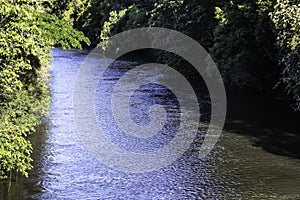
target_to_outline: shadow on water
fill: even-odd
[[[252,146],[259,147],[266,151],[277,155],[288,156],[293,158],[300,159],[300,112],[293,111],[291,107],[291,102],[288,102],[284,99],[276,99],[268,94],[263,94],[253,90],[247,89],[242,89],[230,86],[226,86],[227,100],[227,116],[225,128],[228,131],[246,136],[250,139]],[[193,67],[189,65],[186,61],[183,66],[187,66],[183,70],[179,67],[177,70],[187,78],[195,90],[200,100],[201,110],[201,120],[208,122],[210,117],[210,103],[206,103],[210,101],[208,92],[204,82],[200,76],[191,76],[191,74],[197,74]],[[123,56],[126,60],[134,58],[142,63],[156,62],[156,57],[148,50],[130,52],[127,56]]]
[[[276,99],[259,94],[256,92],[227,87],[228,105],[228,109],[226,125],[226,130],[243,135],[248,136],[253,146],[261,148],[266,151],[277,155],[288,156],[293,158],[300,159],[300,146],[299,148],[300,140],[300,112],[293,111],[289,103],[280,99]]]

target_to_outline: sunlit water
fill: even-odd
[[[78,51],[63,51],[59,49],[53,49],[53,55],[54,59],[50,69],[51,77],[50,81],[52,100],[50,117],[39,128],[36,134],[31,137],[34,148],[34,169],[30,173],[29,179],[22,178],[13,182],[9,193],[5,183],[1,184],[1,192],[0,199],[300,199],[300,164],[299,160],[273,154],[265,151],[259,146],[254,146],[245,136],[224,132],[211,154],[204,159],[198,158],[198,151],[201,145],[201,132],[186,153],[173,164],[158,171],[140,174],[128,174],[116,171],[102,164],[93,157],[80,142],[74,121],[72,98],[76,75],[82,62],[86,56],[86,52]],[[143,115],[148,106],[158,102],[162,103],[171,112],[168,116],[169,122],[175,124],[164,131],[171,131],[158,136],[147,142],[137,141],[117,132],[117,127],[112,123],[109,111],[109,99],[103,99],[103,92],[109,93],[114,82],[131,66],[130,62],[117,62],[114,68],[108,71],[104,80],[104,85],[98,87],[98,96],[97,106],[103,108],[97,110],[99,123],[104,124],[110,139],[122,148],[132,151],[152,151],[161,147],[170,140],[176,129],[179,119],[179,105],[170,92],[157,85],[147,85],[138,92],[131,102],[133,120],[137,123],[143,124],[147,123],[147,115]],[[165,98],[167,93],[169,98]]]

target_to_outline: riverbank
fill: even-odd
[[[300,159],[300,151],[299,147],[300,137],[300,128],[299,124],[300,116],[300,112],[294,111],[288,102],[281,99],[275,99],[271,96],[262,94],[252,91],[227,87],[228,105],[228,111],[225,129],[231,132],[235,132],[250,138],[252,145],[263,149],[268,152],[279,155]]]
[[[59,46],[66,49],[75,48],[81,48],[81,43],[89,44],[89,40],[84,36],[82,32],[76,30],[65,21],[61,20],[54,15],[48,14],[43,6],[38,1],[7,1],[5,0],[0,2],[0,81],[0,179],[6,179],[11,180],[16,176],[22,175],[28,177],[28,172],[32,167],[31,163],[32,159],[31,156],[32,148],[31,144],[28,140],[28,135],[35,133],[35,128],[40,122],[40,118],[47,115],[50,101],[48,83],[49,76],[48,71],[51,47],[55,46]]]

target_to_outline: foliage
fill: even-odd
[[[7,173],[15,170],[26,176],[28,176],[27,170],[32,168],[30,163],[32,160],[30,156],[32,149],[30,142],[26,140],[26,136],[34,131],[34,127],[39,123],[38,119],[34,113],[36,110],[35,106],[39,106],[37,102],[25,91],[21,91],[16,95],[16,99],[12,101],[1,107],[0,124],[0,158],[1,162],[0,169],[0,177],[7,178]],[[33,112],[28,112],[29,109]],[[33,103],[34,101],[35,105]]]
[[[63,19],[70,21],[74,24],[74,27],[82,31],[90,38],[92,42],[92,46],[96,46],[100,41],[100,36],[104,23],[109,21],[110,16],[112,11],[118,12],[128,7],[126,1],[124,2],[116,0],[111,1],[105,0],[75,0],[65,1],[65,2],[57,0],[58,3],[62,9],[53,9],[53,12],[59,10]]]
[[[179,31],[195,39],[211,54],[221,71],[226,83],[241,87],[251,87],[271,93],[275,92],[279,95],[283,95],[282,87],[274,87],[280,79],[284,83],[288,93],[293,95],[294,99],[299,102],[299,29],[299,3],[295,0],[248,0],[218,0],[214,1],[204,0],[148,0],[142,1],[132,0],[128,1],[108,0],[68,0],[63,7],[62,16],[73,16],[74,26],[84,32],[93,42],[94,47],[102,40],[121,31],[146,26],[165,27]],[[155,55],[162,62],[177,65],[182,65],[181,59],[171,54],[163,54]],[[119,12],[126,10],[126,14],[112,19],[113,15],[117,16]],[[86,7],[75,6],[74,2]]]
[[[139,28],[147,26],[148,19],[147,16],[147,7],[145,7],[145,5],[138,4],[134,4],[130,6],[129,5],[127,13],[128,19],[127,17],[126,23],[123,28],[123,30],[129,30],[135,28]]]
[[[149,13],[149,18],[148,25],[150,26],[163,27],[173,29],[185,34],[191,37],[197,41],[207,50],[212,46],[213,34],[213,30],[217,22],[214,16],[213,9],[217,5],[218,1],[211,2],[211,1],[186,0],[176,1],[164,0],[162,1],[156,1],[154,4],[152,9]],[[157,56],[160,62],[167,63],[171,65],[182,65],[182,59],[172,54],[164,53]],[[172,41],[177,44],[180,49],[180,41]]]
[[[47,114],[49,103],[49,98],[47,81],[48,79],[49,54],[52,46],[60,46],[64,48],[76,47],[81,48],[81,42],[89,43],[89,40],[80,32],[73,29],[69,24],[53,15],[47,14],[41,6],[34,1],[28,0],[0,0],[0,178],[7,178],[8,174],[14,172],[19,172],[27,177],[27,170],[32,168],[30,155],[32,150],[30,142],[27,139],[28,134],[33,133],[37,124],[39,123],[39,117]]]
[[[242,86],[249,86],[261,89],[269,84],[270,89],[276,82],[276,60],[273,60],[277,53],[274,49],[275,37],[272,31],[272,24],[268,16],[269,11],[272,9],[272,1],[257,1],[257,2],[249,0],[241,1],[237,0],[224,3],[222,7],[216,7],[215,11],[216,17],[219,21],[219,25],[215,29],[213,46],[210,50],[213,57],[224,75],[226,81],[234,85]]]
[[[124,17],[127,11],[127,9],[123,9],[123,10],[116,12],[118,11],[111,11],[110,14],[108,21],[105,21],[100,34],[100,39],[101,41],[105,41],[108,40],[111,35],[112,30],[120,20],[121,19]]]
[[[278,0],[275,6],[275,10],[270,14],[273,22],[275,26],[275,31],[277,35],[277,45],[279,49],[280,53],[280,62],[284,67],[282,81],[286,86],[287,92],[292,95],[296,101],[296,105],[295,109],[300,110],[300,3],[296,1],[292,0]]]
[[[74,0],[72,1],[71,1],[67,4],[67,8],[66,9],[62,14],[63,19],[67,21],[71,24],[72,24],[79,19],[79,18],[84,12],[86,8],[90,6],[90,1],[86,0],[80,0],[82,1]],[[60,2],[62,1],[58,1],[56,2]]]

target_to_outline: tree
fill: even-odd
[[[288,94],[291,94],[296,102],[295,107],[296,110],[300,110],[300,3],[295,0],[278,0],[275,6],[275,10],[270,14],[272,20],[275,26],[275,32],[277,35],[277,46],[280,52],[279,62],[284,66],[281,82],[285,84]]]
[[[89,40],[80,32],[73,29],[69,24],[53,15],[47,14],[43,8],[39,4],[32,0],[0,0],[0,178],[6,178],[14,172],[18,172],[26,176],[28,175],[27,171],[32,168],[31,163],[31,156],[32,148],[30,143],[27,139],[28,134],[33,133],[39,121],[39,117],[47,114],[49,103],[49,97],[47,81],[48,77],[48,70],[51,46],[60,46],[64,48],[76,47],[81,48],[82,41],[89,44]]]
[[[225,2],[222,7],[215,7],[216,18],[219,19],[219,25],[216,27],[214,35],[214,46],[210,49],[212,55],[222,72],[227,82],[234,85],[251,87],[262,89],[269,89],[273,87],[276,82],[278,71],[276,67],[277,65],[277,52],[274,50],[275,36],[273,32],[273,25],[268,16],[268,14],[272,8],[272,1],[267,0],[261,1],[253,1],[249,0],[243,1],[238,0]]]

